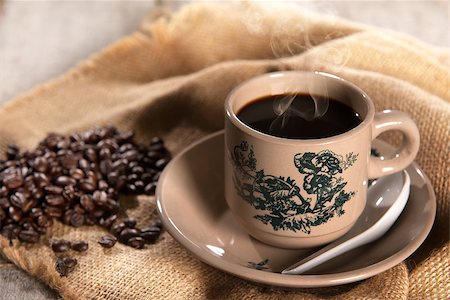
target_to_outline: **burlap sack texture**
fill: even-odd
[[[4,238],[0,238],[0,251],[18,266],[55,288],[67,299],[338,299],[450,299],[449,216],[449,190],[450,62],[450,51],[431,47],[409,37],[287,8],[263,8],[249,5],[212,6],[199,4],[186,7],[181,12],[144,25],[142,30],[123,39],[89,59],[67,74],[16,99],[0,109],[0,149],[9,143],[16,143],[25,148],[31,148],[49,132],[67,133],[99,124],[114,124],[123,129],[135,129],[139,141],[146,142],[154,135],[162,135],[174,155],[194,140],[223,127],[223,99],[234,86],[247,78],[270,71],[285,69],[324,70],[346,78],[364,89],[375,102],[377,110],[391,108],[408,112],[418,124],[421,134],[421,147],[417,160],[431,179],[438,201],[437,219],[431,234],[423,246],[406,262],[361,283],[322,289],[281,289],[253,284],[211,268],[193,257],[166,233],[158,244],[141,251],[118,245],[106,252],[95,241],[105,232],[97,227],[70,228],[57,223],[38,245],[9,244]],[[49,237],[89,240],[91,247],[87,254],[79,256],[79,267],[67,278],[60,278],[54,269],[55,257],[47,245]],[[123,199],[128,215],[137,217],[140,224],[146,224],[153,216],[155,205],[152,196]]]

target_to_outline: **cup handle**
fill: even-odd
[[[405,113],[398,111],[386,110],[375,115],[372,127],[372,141],[383,132],[391,130],[398,130],[402,132],[404,136],[402,146],[397,151],[393,158],[388,159],[384,159],[373,156],[370,157],[369,162],[368,175],[369,179],[372,179],[391,174],[402,170],[412,163],[418,152],[420,141],[420,136],[418,128],[412,119]]]

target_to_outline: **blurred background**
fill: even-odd
[[[37,85],[47,81],[75,66],[79,62],[123,36],[131,33],[137,29],[142,20],[163,7],[174,11],[193,1],[60,1],[26,1],[0,0],[0,105]],[[450,47],[450,3],[445,0],[417,1],[331,1],[301,0],[299,1],[285,1],[307,10],[342,17],[347,19],[409,34],[438,47]],[[0,299],[56,299],[59,295],[0,258]],[[224,3],[226,1],[207,1],[205,2]]]
[[[119,38],[132,32],[138,28],[140,23],[155,7],[164,5],[174,11],[193,1],[76,1],[28,1],[0,0],[0,104],[38,84],[46,81],[69,69],[91,54],[96,52]],[[449,46],[450,10],[449,1],[444,0],[418,1],[331,1],[301,0],[299,1],[287,1],[305,9],[341,17],[360,22],[406,33],[437,46]],[[221,4],[227,1],[208,1]]]

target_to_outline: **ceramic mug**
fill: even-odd
[[[225,125],[225,196],[232,213],[250,235],[265,243],[284,248],[306,248],[326,244],[340,237],[350,230],[364,209],[366,202],[368,180],[397,172],[405,168],[415,159],[419,146],[419,133],[416,125],[407,114],[397,111],[386,111],[375,113],[374,104],[362,90],[350,82],[329,74],[318,72],[287,71],[266,74],[249,80],[241,84],[230,93],[225,102],[226,119]],[[321,96],[328,96],[349,106],[358,113],[362,121],[358,126],[344,133],[329,137],[316,139],[289,139],[268,135],[251,128],[240,120],[236,114],[248,103],[265,96],[287,93],[308,93]],[[371,141],[383,132],[396,129],[404,134],[403,145],[396,155],[389,159],[371,156]]]

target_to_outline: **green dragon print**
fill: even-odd
[[[342,205],[354,196],[356,192],[348,192],[343,189],[347,184],[339,174],[353,165],[356,161],[359,154],[347,153],[345,159],[329,150],[324,150],[318,153],[308,152],[295,154],[293,161],[299,173],[303,174],[303,184],[301,189],[291,177],[276,176],[265,173],[263,169],[258,169],[253,147],[245,141],[239,145],[235,146],[231,158],[235,170],[234,177],[234,185],[239,196],[262,213],[253,216],[265,224],[270,224],[275,231],[282,230],[301,231],[310,235],[312,227],[325,223],[336,215],[341,217],[345,212]]]

